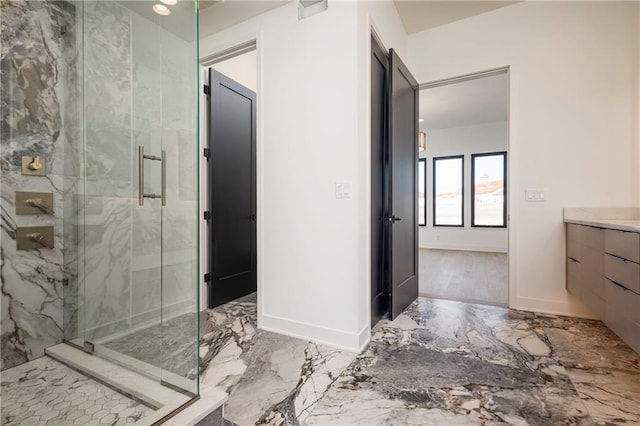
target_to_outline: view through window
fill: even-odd
[[[476,154],[472,155],[472,226],[479,227],[506,227],[506,206],[505,202],[506,186],[506,152],[498,152],[500,153]]]
[[[442,157],[433,158],[434,176],[433,180],[434,188],[434,226],[463,226],[463,206],[464,158],[461,154],[460,156]]]

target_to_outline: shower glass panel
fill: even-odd
[[[65,340],[97,355],[192,394],[198,394],[199,288],[198,191],[198,18],[196,1],[182,0],[156,13],[158,2],[145,1],[85,0],[78,3],[82,45],[78,67],[82,82],[83,139],[75,154],[79,179],[67,179],[67,199],[72,191],[76,208],[64,222],[75,225],[77,245],[65,258],[70,277],[65,299]]]

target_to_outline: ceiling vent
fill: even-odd
[[[328,9],[328,0],[298,0],[298,16],[299,20],[312,16],[316,14],[324,11]]]

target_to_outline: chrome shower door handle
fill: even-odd
[[[156,199],[161,198],[163,207],[166,205],[166,151],[162,150],[162,156],[160,157],[152,155],[148,155],[144,154],[144,147],[140,145],[138,148],[138,199],[140,207],[144,205],[144,198],[149,198]],[[161,178],[162,192],[161,194],[149,193],[148,194],[144,193],[144,159],[155,161],[161,161],[162,172]]]
[[[161,192],[162,206],[166,206],[166,166],[167,168],[166,161],[166,151],[162,150],[161,160],[162,164],[161,185]]]
[[[144,206],[144,147],[141,145],[139,145],[138,150],[138,196],[139,206]]]

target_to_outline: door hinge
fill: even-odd
[[[208,161],[210,157],[210,149],[208,148],[204,148],[203,153],[204,156]]]
[[[205,273],[204,276],[204,282],[207,283],[211,282],[211,277],[210,273]]]
[[[204,220],[208,222],[210,221],[211,217],[211,212],[209,211],[205,211],[203,217],[204,215]]]
[[[209,85],[203,85],[203,90],[206,95],[210,95],[211,94],[211,90]]]

